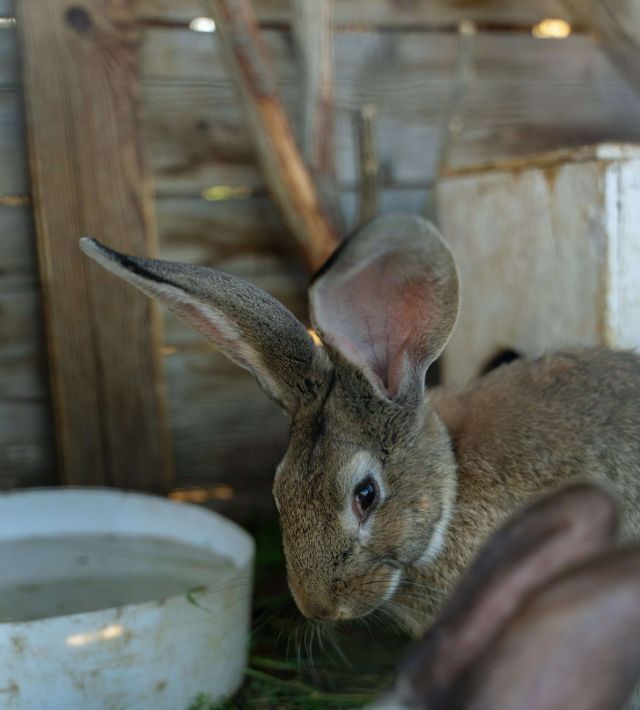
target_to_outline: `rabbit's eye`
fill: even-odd
[[[354,513],[361,523],[365,521],[378,498],[378,488],[373,478],[367,477],[355,487],[353,496],[352,507]]]

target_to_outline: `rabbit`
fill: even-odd
[[[454,327],[459,307],[458,277],[452,254],[435,228],[421,217],[397,214],[378,218],[346,240],[316,275],[310,289],[311,322],[323,343],[316,345],[304,325],[271,296],[247,282],[209,268],[122,255],[86,238],[80,247],[104,267],[160,301],[256,377],[261,386],[291,417],[290,444],[274,475],[273,494],[279,511],[289,587],[302,614],[326,622],[360,617],[381,609],[416,636],[423,632],[482,543],[507,516],[531,498],[583,475],[612,486],[624,496],[623,534],[633,536],[640,528],[640,357],[632,352],[595,349],[570,351],[504,365],[462,389],[425,388],[425,373],[442,351]]]
[[[530,504],[494,533],[462,576],[452,596],[434,624],[404,659],[394,688],[372,707],[378,710],[401,708],[497,710],[604,710],[623,706],[640,678],[640,545],[616,549],[614,539],[618,519],[616,502],[603,490],[591,484],[575,484]]]

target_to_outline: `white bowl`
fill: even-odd
[[[231,694],[240,685],[247,656],[254,545],[252,538],[235,524],[202,508],[145,495],[102,489],[61,489],[19,491],[0,495],[0,707],[10,709],[44,709],[185,710],[200,692],[214,700]]]

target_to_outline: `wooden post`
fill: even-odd
[[[106,485],[160,491],[168,487],[173,471],[159,359],[160,318],[149,300],[119,282],[85,258],[77,245],[80,235],[93,235],[116,249],[141,255],[155,252],[156,240],[150,180],[141,155],[136,112],[138,85],[136,66],[138,32],[129,0],[46,0],[19,0],[16,10],[22,57],[33,198],[36,221],[58,451],[64,481],[70,484]]]

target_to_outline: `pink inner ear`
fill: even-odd
[[[397,256],[390,254],[364,266],[346,279],[336,279],[332,284],[325,287],[316,310],[316,318],[322,331],[345,356],[374,375],[388,395],[395,396],[409,376],[420,370],[421,346],[429,327],[429,289],[411,264],[398,264]]]

